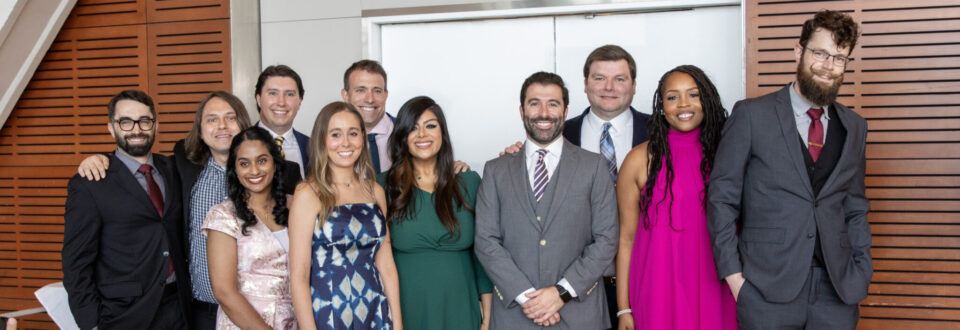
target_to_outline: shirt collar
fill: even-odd
[[[815,106],[811,105],[807,100],[797,93],[794,87],[796,83],[795,81],[788,86],[791,104],[795,117],[808,117],[807,112],[810,108],[822,108]],[[829,120],[828,110],[823,112],[823,118]],[[821,107],[825,110],[826,107]]]
[[[561,155],[563,147],[563,137],[561,136],[554,141],[542,149],[546,149],[548,151],[548,155],[553,155],[557,157]],[[536,144],[531,140],[527,138],[524,144],[524,153],[528,159],[537,159],[537,150],[542,148]]]
[[[378,135],[385,134],[389,135],[392,131],[393,127],[393,122],[385,113],[380,121],[371,129],[366,133],[371,134],[376,134]]]
[[[137,161],[129,156],[118,148],[113,152],[117,159],[119,159],[132,173],[136,173],[142,164]],[[147,160],[144,164],[149,164],[152,168],[156,168],[153,161],[152,154],[148,154]]]
[[[618,133],[622,128],[631,127],[633,123],[632,118],[632,107],[624,111],[620,114],[610,120],[611,128],[612,133]],[[590,126],[595,128],[599,131],[601,131],[605,121],[600,118],[588,108],[587,114],[584,118]]]
[[[206,166],[217,170],[223,172],[225,172],[225,168],[224,168],[217,163],[213,158],[211,155],[208,160]]]
[[[293,128],[290,129],[285,133],[281,135],[276,133],[266,126],[264,125],[262,121],[258,121],[256,125],[262,128],[263,128],[269,132],[274,139],[275,137],[279,136],[283,137],[285,141],[291,139],[295,139],[294,135],[293,131],[294,132]]]

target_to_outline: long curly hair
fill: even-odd
[[[663,96],[667,79],[675,73],[687,74],[695,81],[700,93],[699,99],[704,117],[699,127],[701,128],[699,139],[701,144],[703,157],[700,166],[701,177],[704,183],[704,189],[700,194],[705,195],[709,181],[709,177],[727,114],[716,88],[704,72],[698,67],[691,65],[681,65],[665,73],[659,80],[658,87],[653,96],[653,114],[648,126],[649,141],[647,150],[648,154],[648,171],[647,180],[641,195],[640,206],[644,229],[648,229],[653,225],[648,215],[652,201],[653,191],[660,170],[666,170],[665,180],[666,194],[657,204],[663,203],[667,193],[671,196],[670,209],[672,209],[673,197],[672,183],[674,178],[673,166],[669,143],[667,137],[670,127],[665,117],[663,106]],[[707,203],[704,195],[703,202]],[[672,213],[670,219],[672,224]]]
[[[226,174],[228,197],[233,203],[235,207],[235,214],[242,222],[241,231],[242,235],[248,235],[247,228],[256,224],[257,220],[254,213],[248,206],[249,192],[240,182],[236,172],[237,150],[244,141],[260,141],[268,150],[274,164],[274,172],[270,184],[270,195],[274,203],[272,213],[277,224],[286,227],[288,223],[288,211],[286,200],[284,176],[284,161],[279,148],[274,142],[270,134],[265,130],[257,126],[253,126],[246,129],[237,134],[232,140],[227,165]]]
[[[460,188],[461,183],[453,169],[454,160],[451,141],[449,137],[447,124],[442,110],[433,99],[425,96],[419,96],[411,99],[402,105],[395,120],[393,131],[389,138],[389,152],[394,165],[386,172],[386,193],[390,201],[388,207],[388,222],[398,224],[412,217],[417,204],[425,201],[419,201],[414,189],[415,179],[414,168],[407,138],[415,129],[420,116],[428,111],[432,112],[437,118],[441,131],[441,146],[436,157],[435,170],[437,175],[432,203],[441,222],[450,233],[452,239],[459,240],[459,223],[455,215],[456,209],[465,208],[470,212],[474,212],[465,201]]]

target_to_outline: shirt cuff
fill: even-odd
[[[524,291],[515,298],[515,301],[519,303],[518,304],[522,305],[527,302],[530,298],[526,297],[526,293],[534,292],[536,290],[532,287]]]
[[[572,297],[576,298],[577,294],[570,283],[568,282],[566,278],[562,278],[558,283],[560,285],[565,288]]]

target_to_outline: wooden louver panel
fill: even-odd
[[[850,0],[846,1],[751,1],[746,4],[746,57],[748,98],[775,91],[794,79],[796,69],[793,48],[799,37],[802,23],[821,8],[847,12],[861,23],[862,36],[852,55],[855,60],[848,65],[839,100],[868,120],[867,170],[866,185],[871,204],[869,219],[873,236],[874,275],[867,300],[861,303],[860,329],[951,329],[960,327],[960,216],[960,66],[960,5],[956,1],[938,0],[899,1],[883,0]]]
[[[75,172],[80,160],[92,154],[115,149],[114,140],[107,131],[106,105],[112,96],[124,89],[142,89],[152,96],[157,105],[159,129],[153,152],[169,153],[175,141],[183,138],[190,127],[199,99],[212,90],[230,90],[230,66],[229,1],[79,0],[0,131],[0,313],[39,306],[32,294],[37,288],[62,279],[60,258],[63,230],[63,215],[67,181]],[[19,320],[22,328],[56,329],[44,313]],[[174,4],[158,11],[156,6]],[[190,6],[192,2],[203,6]]]

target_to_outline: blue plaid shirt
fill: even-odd
[[[225,169],[215,162],[211,157],[200,173],[191,193],[190,205],[189,236],[191,251],[190,260],[190,271],[193,288],[193,297],[197,300],[209,303],[216,304],[209,277],[209,272],[207,262],[207,253],[206,238],[201,232],[201,227],[210,208],[226,199],[227,195]]]

